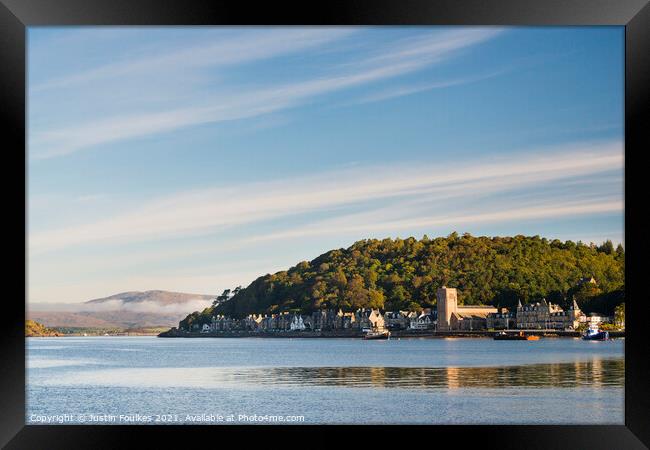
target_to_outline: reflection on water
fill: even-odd
[[[451,388],[546,387],[597,387],[602,386],[623,387],[625,375],[625,361],[621,359],[603,360],[598,359],[585,362],[496,367],[456,367],[436,368],[424,367],[420,368],[408,367],[286,367],[231,369],[215,369],[211,377],[240,384],[296,386],[304,385],[321,386],[403,388],[421,388],[426,389]]]
[[[623,387],[624,381],[625,359],[597,359],[567,363],[540,364],[488,367],[440,367],[436,368],[418,367],[202,367],[114,368],[98,370],[86,370],[70,372],[65,376],[50,377],[46,375],[30,380],[31,385],[67,386],[114,386],[152,388],[158,387],[226,388],[305,387],[328,386],[332,387],[424,389],[495,388],[525,387],[530,388]]]
[[[401,423],[422,424],[624,424],[624,341],[594,342],[569,339],[549,339],[536,342],[498,341],[483,339],[375,341],[319,339],[187,339],[167,340],[152,338],[107,337],[40,340],[28,340],[27,374],[27,419],[33,414],[176,414],[183,418],[187,413],[303,415],[306,423],[331,424]]]
[[[407,368],[393,367],[298,367],[280,368],[230,369],[228,375],[221,369],[217,369],[219,377],[226,376],[232,381],[247,384],[274,385],[311,385],[352,387],[417,388],[431,389],[440,388],[487,388],[510,387],[597,387],[601,386],[623,387],[625,364],[624,359],[596,360],[585,362],[494,367]]]

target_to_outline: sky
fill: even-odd
[[[563,240],[624,243],[623,152],[624,100],[624,27],[398,27],[28,27],[28,302],[80,302],[125,291],[158,289],[212,295],[253,280],[366,238],[445,236],[454,231],[488,236],[524,234]]]

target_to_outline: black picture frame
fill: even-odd
[[[645,135],[648,122],[650,55],[650,7],[647,0],[371,0],[339,2],[305,2],[296,5],[271,2],[256,4],[242,1],[136,0],[0,0],[0,111],[4,145],[5,224],[18,237],[5,239],[14,245],[11,257],[5,260],[5,278],[11,287],[3,302],[0,380],[0,444],[12,449],[167,447],[176,439],[184,447],[252,444],[311,445],[320,443],[335,445],[412,445],[414,438],[421,445],[443,445],[444,441],[484,447],[542,449],[554,448],[627,449],[647,448],[650,444],[650,397],[647,383],[650,364],[647,348],[648,336],[644,326],[648,316],[643,255],[648,253],[648,220],[645,214],[644,154],[647,150]],[[625,26],[625,214],[627,324],[625,350],[625,426],[446,426],[424,425],[405,430],[397,426],[233,426],[227,427],[175,426],[64,426],[25,425],[25,305],[18,298],[26,299],[26,77],[26,27],[46,25],[246,25],[530,25],[543,26],[614,25]],[[390,436],[397,438],[396,444],[383,440]],[[346,431],[344,441],[336,435]]]

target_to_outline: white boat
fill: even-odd
[[[387,330],[383,330],[381,331],[371,331],[367,333],[366,334],[363,338],[364,340],[383,339],[389,339],[390,337],[390,332]]]
[[[609,339],[609,335],[608,331],[604,331],[599,329],[598,324],[590,324],[590,325],[586,332],[582,336],[582,340],[588,340],[605,341]]]

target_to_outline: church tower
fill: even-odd
[[[445,286],[437,290],[437,299],[438,321],[438,330],[443,331],[450,331],[450,320],[452,313],[457,312],[457,292],[456,288],[448,288]]]

